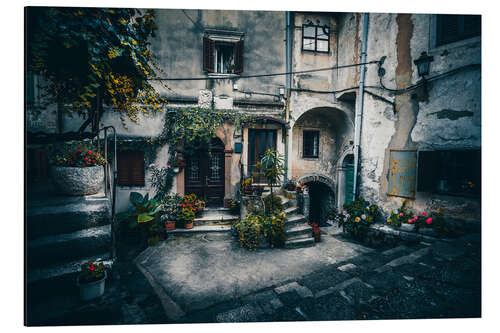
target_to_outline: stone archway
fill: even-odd
[[[298,183],[308,185],[309,189],[309,205],[308,217],[309,221],[318,223],[324,226],[332,210],[335,206],[335,184],[333,180],[326,176],[318,174],[310,174],[302,176],[298,179]]]

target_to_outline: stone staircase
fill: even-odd
[[[286,214],[285,229],[287,235],[287,239],[285,243],[285,248],[297,248],[314,246],[315,242],[312,236],[312,227],[308,224],[307,217],[302,214],[297,206],[297,200],[294,193],[290,195],[281,191],[278,195],[281,199]]]
[[[27,198],[26,224],[25,228],[26,234],[26,273],[27,285],[66,277],[80,271],[80,265],[90,260],[96,260],[103,261],[108,266],[112,264],[111,257],[111,246],[112,242],[111,229],[111,209],[109,200],[101,193],[93,195],[76,197],[62,196],[45,193],[41,193]]]
[[[239,215],[232,215],[229,208],[216,208],[206,207],[201,216],[195,218],[194,222],[194,226],[192,229],[188,229],[176,228],[175,230],[171,230],[167,232],[169,235],[182,236],[187,236],[196,234],[200,233],[225,232],[230,232],[232,223],[239,219]]]

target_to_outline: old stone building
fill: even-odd
[[[217,205],[235,197],[242,177],[251,174],[260,154],[269,146],[275,147],[284,157],[287,166],[285,177],[310,185],[311,208],[310,219],[324,221],[332,207],[340,208],[356,194],[380,205],[385,213],[400,206],[405,197],[416,210],[444,208],[449,216],[473,223],[480,219],[481,85],[481,51],[480,20],[479,16],[445,15],[386,14],[157,9],[158,36],[151,43],[166,78],[193,78],[197,80],[166,80],[170,90],[160,91],[169,100],[164,112],[150,117],[141,117],[139,124],[128,123],[125,130],[117,113],[107,112],[101,124],[115,126],[119,136],[118,161],[127,161],[118,169],[117,211],[126,209],[130,191],[151,192],[149,163],[165,165],[175,149],[165,146],[151,156],[140,149],[130,149],[134,144],[160,135],[168,109],[190,107],[229,109],[255,115],[260,120],[252,128],[244,127],[241,131],[229,123],[220,129],[209,154],[200,154],[190,159],[175,177],[172,191],[181,194],[195,192]],[[68,131],[78,129],[81,119],[59,117],[51,109],[27,114],[28,131]],[[430,59],[430,71],[423,76],[418,73],[417,59]],[[35,153],[28,162],[32,172],[39,173],[43,164]],[[138,179],[127,179],[128,167],[142,174]],[[29,87],[35,87],[36,78],[29,77]],[[36,88],[28,95],[36,102]]]

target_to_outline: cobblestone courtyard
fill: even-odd
[[[410,245],[400,244],[391,248],[372,249],[347,239],[335,227],[328,227],[321,242],[310,248],[286,249],[262,249],[252,252],[241,248],[230,234],[201,234],[183,238],[172,238],[145,250],[138,256],[136,250],[123,253],[107,283],[106,293],[100,300],[85,304],[78,303],[77,291],[58,281],[58,288],[42,287],[31,291],[31,323],[46,325],[177,323],[330,320],[436,318],[481,317],[481,239],[478,233],[447,241],[423,242]],[[42,290],[52,290],[50,296]]]
[[[146,250],[135,261],[150,280],[161,299],[167,317],[174,322],[225,322],[326,320],[480,317],[481,313],[481,273],[480,234],[475,234],[448,241],[402,245],[387,249],[371,249],[344,238],[334,227],[330,227],[322,242],[311,248],[259,250],[252,252],[239,248],[237,242],[227,236],[206,235],[181,239],[171,239],[159,246]]]

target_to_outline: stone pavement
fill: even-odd
[[[157,246],[148,248],[137,257],[135,261],[139,269],[147,278],[160,299],[168,321],[181,323],[277,321],[433,318],[479,317],[481,313],[481,271],[480,234],[472,234],[455,240],[401,244],[392,248],[372,249],[343,237],[335,227],[327,227],[321,243],[309,248],[289,249],[261,249],[251,252],[238,246],[237,241],[228,234],[199,235],[186,238],[171,238]]]

